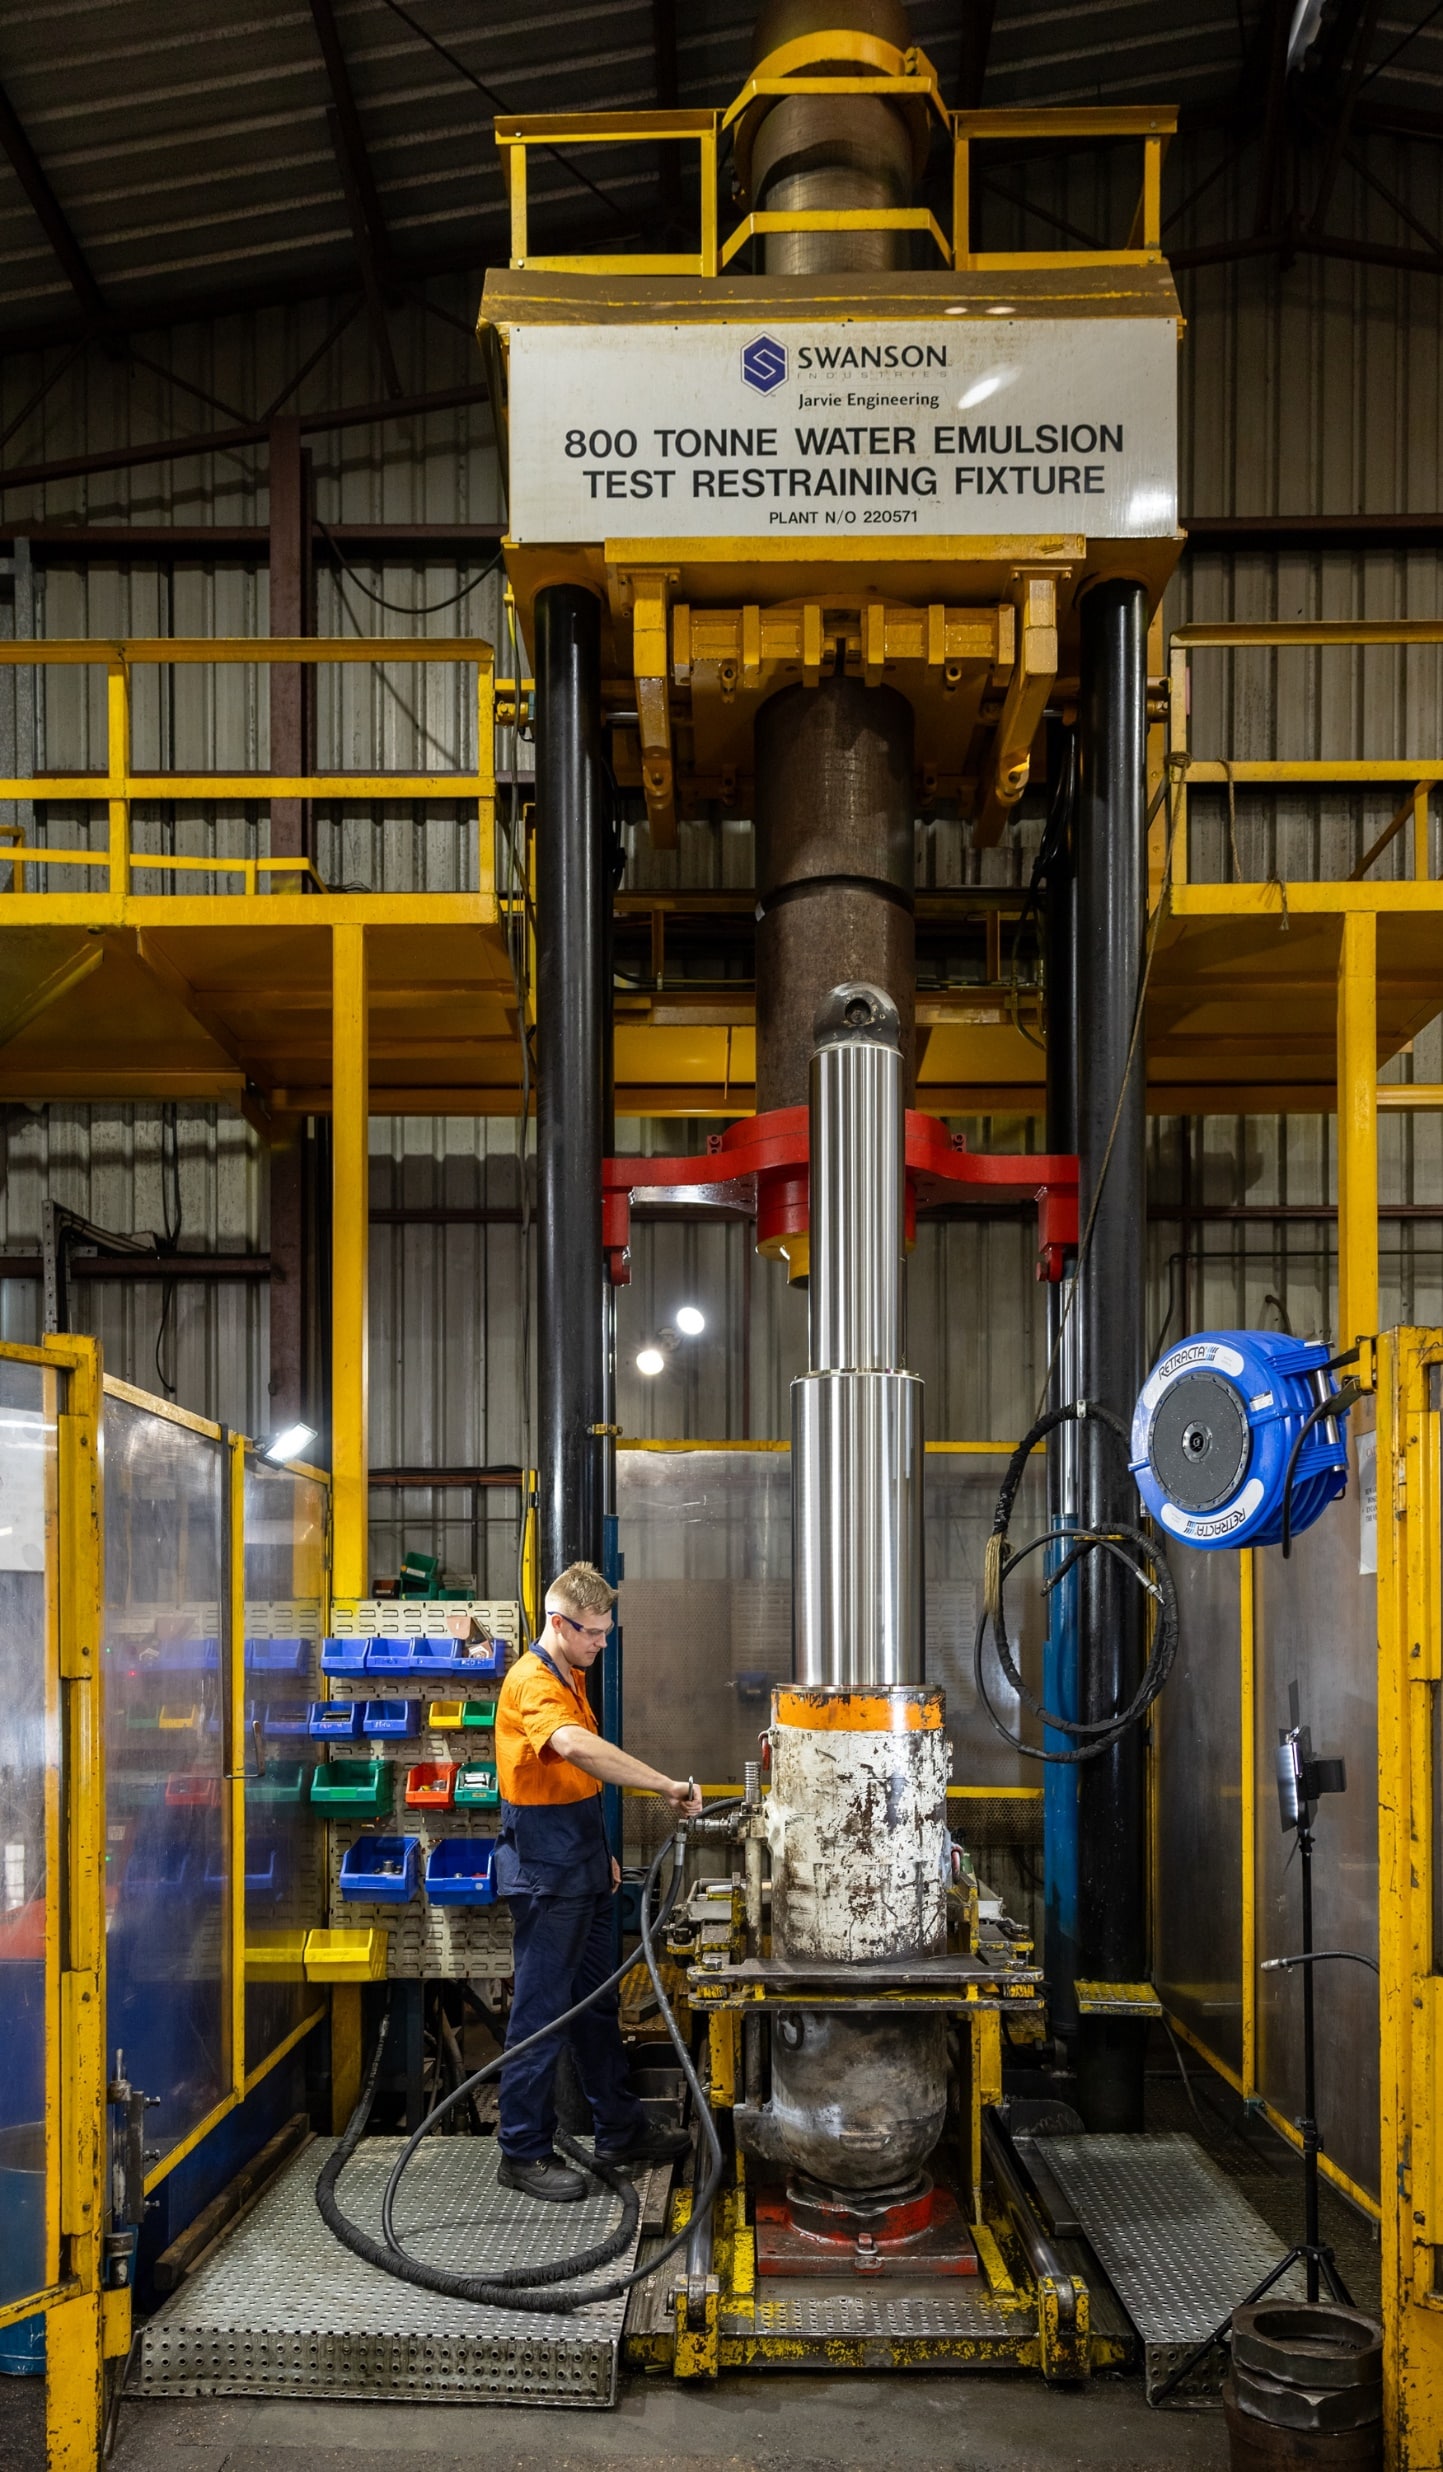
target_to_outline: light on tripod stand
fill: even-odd
[[[1325,1794],[1346,1792],[1345,1762],[1340,1758],[1318,1759],[1312,1755],[1310,1729],[1299,1725],[1297,1684],[1290,1686],[1291,1728],[1281,1732],[1274,1762],[1283,1832],[1311,1828],[1318,1800]]]

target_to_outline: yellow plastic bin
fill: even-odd
[[[389,1933],[384,1927],[312,1929],[305,1937],[304,1958],[306,1980],[335,1983],[379,1981],[387,1977]]]
[[[247,1934],[245,1945],[245,1973],[247,1981],[268,1982],[300,1982],[306,1979],[305,1954],[307,1934],[304,1929],[277,1929],[258,1930]]]

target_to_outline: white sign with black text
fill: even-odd
[[[510,533],[520,542],[579,542],[653,534],[678,537],[794,536],[883,531],[935,535],[1078,533],[1095,537],[1166,537],[1176,531],[1177,324],[1173,319],[958,319],[873,324],[515,327],[510,340]]]

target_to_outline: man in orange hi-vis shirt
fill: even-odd
[[[600,1737],[584,1681],[610,1634],[616,1593],[593,1565],[578,1561],[561,1574],[546,1592],[546,1624],[538,1641],[509,1669],[496,1706],[495,1747],[503,1814],[496,1869],[498,1891],[512,1906],[515,1972],[507,2046],[523,2041],[562,2014],[613,1971],[611,1901],[621,1879],[602,1830],[602,1784],[632,1785],[661,1794],[679,1815],[699,1815],[702,1797],[689,1782],[668,1778]],[[630,2086],[614,1988],[569,2027],[513,2062],[502,2074],[499,2112],[500,2184],[546,2200],[575,2201],[587,2194],[587,2181],[555,2155],[553,2084],[563,2036],[569,2041],[594,2122],[597,2154],[615,2166],[673,2160],[690,2146],[686,2131],[655,2128]]]

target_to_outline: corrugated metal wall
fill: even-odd
[[[1253,262],[1184,276],[1183,509],[1201,513],[1436,509],[1443,500],[1440,291],[1430,279],[1306,258],[1283,273]],[[373,1125],[373,1205],[431,1211],[424,1224],[373,1229],[373,1462],[379,1466],[513,1466],[527,1447],[518,1405],[523,1325],[517,1140],[511,1124],[384,1119]],[[752,1259],[739,1226],[638,1226],[633,1284],[619,1299],[621,1421],[635,1434],[776,1437],[787,1430],[787,1383],[803,1358],[803,1314],[776,1267]],[[1024,1224],[924,1227],[912,1267],[912,1358],[927,1379],[933,1435],[1007,1437],[1026,1421],[1043,1374],[1043,1308]],[[1440,737],[1440,656],[1419,652],[1339,655],[1199,659],[1192,736],[1204,752],[1427,752]],[[160,1118],[144,1110],[13,1111],[1,1128],[0,1246],[36,1251],[45,1192],[122,1231],[163,1225]],[[254,1430],[265,1425],[265,1291],[256,1285],[176,1286],[162,1335],[162,1289],[97,1283],[80,1293],[117,1371],[153,1383],[156,1352],[184,1402]],[[1194,1225],[1185,1299],[1177,1223],[1153,1225],[1149,1330],[1274,1318],[1275,1297],[1300,1331],[1328,1325],[1334,1240],[1325,1220]],[[481,404],[407,424],[313,439],[319,511],[326,520],[490,520],[499,510],[489,414]],[[1434,555],[1194,555],[1169,593],[1169,617],[1437,614]],[[1334,1187],[1333,1126],[1325,1118],[1158,1122],[1151,1133],[1154,1203],[1328,1208]],[[36,575],[38,632],[264,632],[265,571],[196,564],[47,570]],[[412,672],[356,669],[322,697],[320,758],[341,764],[469,761],[475,724],[460,675],[418,689]],[[11,515],[182,522],[265,519],[264,451],[248,451],[59,484]],[[332,310],[320,303],[156,338],[154,354],[188,385],[242,410],[270,401],[331,330]],[[90,355],[75,363],[15,436],[26,458],[94,450],[205,417],[181,389]],[[212,1109],[176,1111],[186,1242],[253,1249],[266,1243],[264,1163],[247,1128]],[[185,671],[141,697],[138,751],[198,765],[257,761],[267,741],[263,675]],[[497,582],[416,620],[475,580],[476,566],[399,572],[364,565],[320,578],[320,627],[341,632],[500,630]],[[460,806],[453,822],[368,810],[326,823],[321,860],[332,881],[443,889],[469,881]],[[1346,870],[1387,816],[1381,801],[1333,795],[1277,803],[1239,797],[1237,831],[1245,870],[1299,875]],[[515,1496],[498,1487],[481,1496],[396,1494],[378,1502],[377,1563],[436,1535],[451,1566],[500,1587],[513,1548]],[[459,325],[408,307],[394,322],[406,390],[463,384],[477,375],[466,287],[433,293]],[[747,826],[684,826],[675,858],[632,838],[629,882],[744,885],[752,879]],[[1384,1228],[1384,1313],[1443,1319],[1442,1218]],[[1169,236],[1192,248],[1248,226],[1256,167],[1194,140],[1187,178],[1211,183]],[[97,761],[99,686],[69,671],[44,680],[41,762]],[[1438,1203],[1443,1123],[1388,1117],[1381,1135],[1386,1200]],[[954,824],[919,834],[919,876],[930,884],[1021,879],[1036,827],[1005,848],[971,858]],[[1443,215],[1443,160],[1433,148],[1360,139],[1366,161],[1431,230]],[[1083,229],[1107,229],[1119,192],[1095,162],[1028,178],[1042,207]],[[255,846],[255,820],[185,811],[146,820],[150,849],[241,853]],[[306,406],[377,392],[363,320],[354,322],[305,384]],[[632,1370],[636,1350],[685,1300],[701,1304],[709,1327],[650,1385]],[[27,1338],[39,1325],[36,1285],[0,1280],[0,1329]],[[1334,206],[1334,226],[1396,238],[1387,209],[1357,188]],[[1228,871],[1227,820],[1199,804],[1193,871]],[[659,1151],[699,1148],[706,1127],[620,1126],[618,1142]],[[0,371],[0,426],[20,414],[40,371],[20,360]],[[967,1128],[977,1143],[1025,1148],[1037,1131],[1014,1120]],[[1443,1079],[1436,1025],[1396,1071]],[[59,818],[56,839],[78,841],[100,826]],[[1401,841],[1380,869],[1407,864]]]

